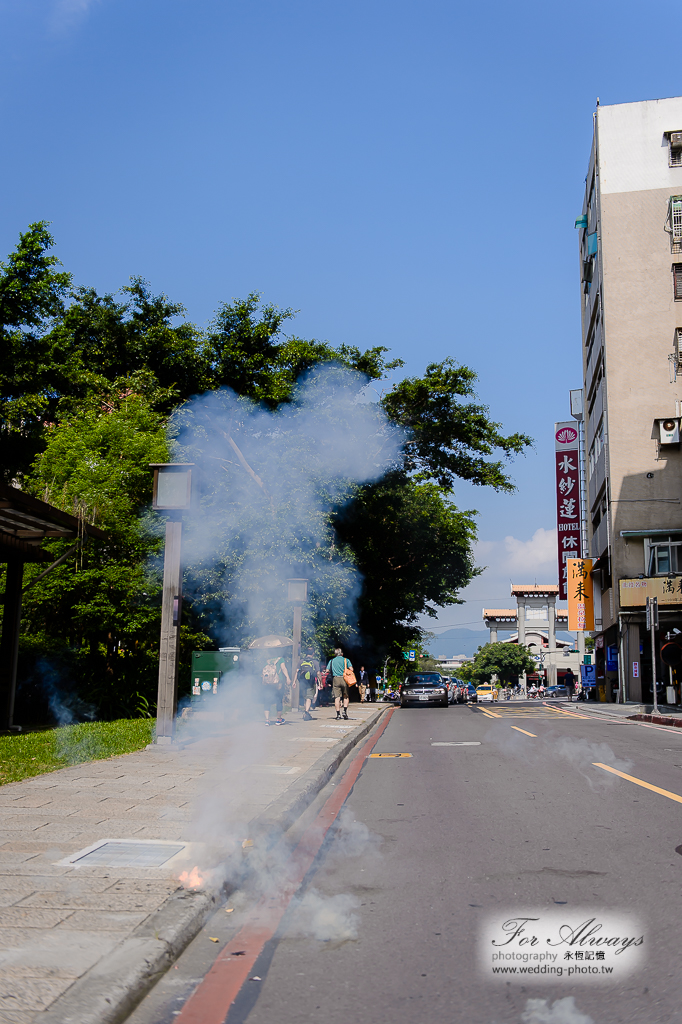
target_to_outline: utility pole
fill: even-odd
[[[169,516],[166,522],[159,661],[156,732],[155,744],[170,745],[174,740],[178,685],[179,655],[179,634],[182,610],[182,577],[181,554],[182,526],[181,512],[191,509],[192,491],[192,464],[169,463],[165,464],[151,464],[154,474],[152,508]]]
[[[297,710],[299,706],[299,689],[298,672],[300,665],[301,631],[302,627],[302,608],[301,604],[295,604],[293,610],[293,641],[292,664],[292,699],[291,697],[292,710]]]
[[[291,701],[292,711],[298,711],[299,705],[299,693],[298,672],[300,665],[300,653],[302,622],[302,604],[307,601],[308,585],[308,580],[303,578],[293,578],[287,580],[287,598],[293,605],[293,637]]]
[[[651,637],[652,680],[653,700],[653,713],[657,715],[659,713],[657,700],[656,659],[656,653],[655,632],[659,625],[658,608],[658,602],[657,597],[651,598],[647,597],[646,610],[646,620],[647,628],[650,629]]]
[[[166,524],[160,644],[157,708],[156,743],[160,745],[172,743],[177,705],[179,658],[179,630],[181,618],[182,588],[181,551],[182,521],[169,519]]]

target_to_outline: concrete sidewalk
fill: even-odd
[[[285,726],[265,728],[261,721],[250,721],[197,738],[180,749],[156,748],[68,768],[0,788],[0,1020],[4,1024],[82,1024],[120,1020],[191,939],[215,904],[215,892],[178,889],[177,872],[192,865],[199,843],[239,845],[253,836],[285,830],[315,796],[351,749],[391,705],[352,705],[349,721],[336,722],[334,709],[319,709],[313,722],[303,722],[300,714],[289,715]],[[68,861],[93,846],[95,860],[74,865]],[[126,841],[102,848],[105,841]]]

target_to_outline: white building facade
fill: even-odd
[[[682,97],[597,107],[579,229],[585,441],[587,460],[587,516],[589,555],[594,559],[596,664],[602,699],[650,700],[652,677],[668,682],[668,669],[660,661],[660,640],[682,628],[682,459],[680,448],[680,391],[682,367]],[[659,596],[661,627],[653,669],[643,610],[647,596]]]

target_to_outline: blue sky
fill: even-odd
[[[12,250],[18,233],[32,220],[50,219],[59,255],[78,283],[114,292],[136,273],[187,307],[189,319],[204,325],[221,301],[258,289],[267,300],[300,310],[294,328],[299,335],[367,346],[381,343],[406,361],[405,373],[420,373],[427,362],[453,356],[478,371],[480,396],[507,431],[522,430],[536,438],[535,450],[512,467],[518,493],[508,497],[461,485],[456,503],[480,510],[480,561],[491,568],[466,591],[467,605],[443,611],[440,624],[480,622],[480,608],[508,603],[510,576],[517,582],[554,579],[552,423],[568,416],[568,389],[580,385],[579,287],[574,218],[580,211],[594,105],[676,95],[681,87],[673,48],[678,2],[603,2],[593,6],[548,2],[466,4],[425,0],[104,0],[0,0],[0,113],[2,128],[0,254]]]

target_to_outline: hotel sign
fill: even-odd
[[[646,579],[624,579],[619,582],[620,594],[620,604],[622,608],[646,606],[647,598],[658,598],[658,605],[682,605],[682,577],[657,577]]]
[[[558,552],[559,600],[568,600],[568,575],[567,560],[581,558],[581,548],[579,444],[578,430],[574,421],[555,423],[555,452]]]

